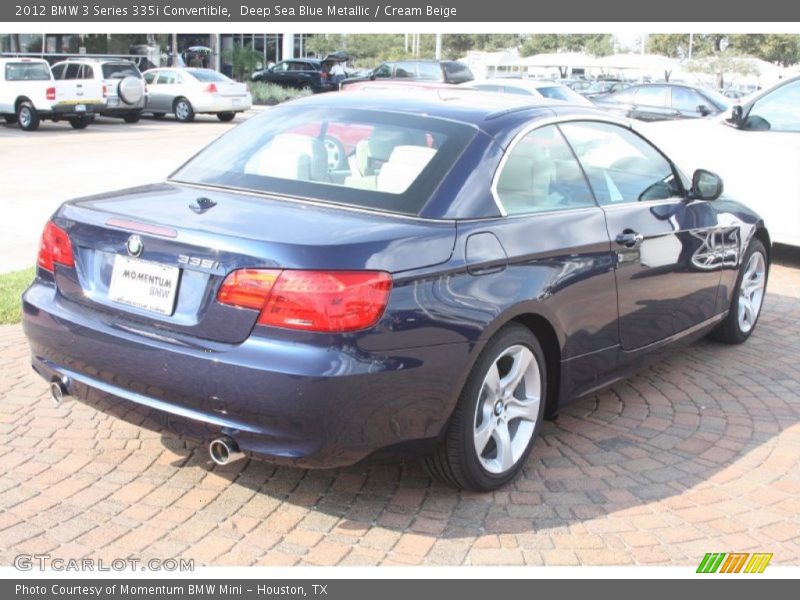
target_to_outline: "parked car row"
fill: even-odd
[[[136,123],[145,112],[159,118],[171,112],[180,122],[191,122],[196,114],[215,114],[222,121],[231,121],[237,113],[251,108],[252,99],[246,85],[235,82],[215,70],[199,68],[156,68],[141,73],[133,63],[124,60],[77,58],[50,65],[43,59],[21,58],[2,58],[0,62],[0,113],[7,123],[16,123],[25,131],[36,130],[42,120],[67,120],[73,128],[82,129],[89,125],[97,115],[121,118],[127,123]]]

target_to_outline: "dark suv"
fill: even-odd
[[[349,58],[345,53],[337,52],[322,59],[312,58],[298,58],[281,61],[266,69],[254,72],[251,76],[251,81],[273,83],[286,88],[307,89],[315,93],[325,92],[338,89],[338,83],[332,75],[330,70],[338,63],[346,62]]]
[[[473,80],[474,76],[468,67],[461,62],[446,60],[442,61],[428,60],[408,60],[404,61],[394,61],[382,63],[372,71],[368,77],[349,78],[342,82],[342,86],[358,81],[385,79],[392,79],[410,81],[427,81],[454,84],[464,83]]]

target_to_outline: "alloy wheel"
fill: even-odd
[[[473,437],[475,451],[481,464],[489,473],[498,474],[506,472],[516,464],[523,455],[534,433],[541,400],[541,377],[539,365],[532,351],[524,345],[514,345],[502,352],[490,367],[483,381],[475,413]]]
[[[739,327],[743,333],[749,332],[755,324],[763,301],[766,278],[766,265],[764,257],[760,252],[754,252],[750,258],[743,274],[739,289],[738,318]]]

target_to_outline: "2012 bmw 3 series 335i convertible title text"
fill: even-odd
[[[760,217],[722,194],[722,181],[713,173],[699,169],[690,180],[628,123],[583,106],[470,92],[416,91],[412,93],[327,94],[290,102],[255,116],[209,145],[163,183],[68,201],[57,210],[43,233],[36,278],[23,297],[23,319],[35,370],[50,383],[54,399],[71,396],[106,407],[97,397],[141,407],[181,435],[204,441],[218,464],[246,455],[305,468],[345,467],[382,452],[416,454],[432,476],[468,490],[492,490],[510,481],[526,462],[543,421],[565,403],[619,379],[654,349],[709,333],[725,343],[743,343],[754,330],[764,297],[771,241]]]

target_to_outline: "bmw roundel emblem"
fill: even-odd
[[[138,235],[131,235],[128,239],[126,243],[126,248],[129,255],[133,257],[137,257],[141,255],[143,250],[143,243],[141,239]]]

